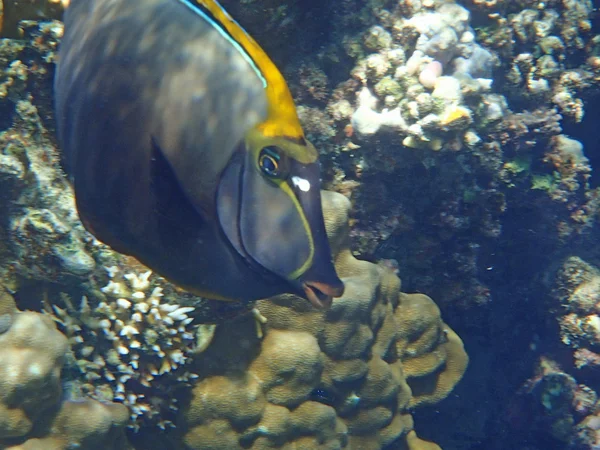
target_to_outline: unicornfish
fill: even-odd
[[[318,153],[304,135],[291,94],[281,73],[260,46],[213,0],[72,0],[64,16],[65,29],[55,79],[55,105],[58,137],[66,169],[73,182],[78,212],[87,230],[117,251],[134,257],[180,287],[211,299],[248,302],[284,293],[298,294],[317,307],[325,307],[345,289],[335,270],[325,229],[320,194],[320,173]]]

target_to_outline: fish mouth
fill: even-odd
[[[304,281],[302,286],[305,296],[316,309],[326,309],[330,307],[334,297],[340,297],[343,293],[343,287],[336,287],[323,283],[315,281]]]

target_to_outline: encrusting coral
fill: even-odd
[[[349,249],[347,219],[349,203],[343,195],[325,192],[323,196],[325,218],[338,272],[345,282],[346,290],[343,297],[334,301],[330,311],[317,311],[296,296],[286,295],[257,302],[257,307],[267,320],[264,326],[265,335],[262,341],[254,336],[252,318],[237,319],[234,323],[219,325],[211,346],[194,362],[200,377],[178,423],[185,424],[182,440],[190,449],[269,448],[381,448],[398,440],[409,443],[410,449],[439,447],[418,439],[414,433],[409,408],[443,399],[463,376],[468,360],[460,340],[440,318],[439,311],[430,298],[419,294],[409,295],[400,292],[400,280],[390,271],[382,266],[355,259]]]

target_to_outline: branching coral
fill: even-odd
[[[84,393],[100,400],[119,401],[130,408],[133,428],[139,429],[140,424],[156,424],[162,428],[173,424],[169,419],[177,409],[177,400],[173,393],[198,376],[184,367],[193,350],[198,352],[197,339],[201,340],[200,346],[209,345],[215,326],[192,326],[193,319],[186,315],[195,308],[179,306],[164,298],[159,278],[148,271],[141,273],[133,271],[125,272],[117,266],[106,268],[110,281],[101,290],[105,297],[102,301],[90,301],[84,296],[77,308],[65,295],[60,303],[64,305],[64,309],[56,304],[46,306],[46,310],[60,325],[71,343],[74,359],[71,363],[79,369],[84,380],[81,387]]]

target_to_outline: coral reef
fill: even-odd
[[[35,312],[18,312],[10,296],[4,293],[2,309],[6,311],[2,316],[2,333],[0,340],[2,351],[2,383],[0,387],[4,401],[2,405],[2,420],[1,433],[4,438],[25,436],[31,432],[34,423],[44,411],[59,402],[61,393],[60,380],[60,371],[64,362],[64,356],[67,350],[67,342],[48,319]]]
[[[552,438],[556,448],[580,449],[593,448],[595,440],[590,438],[594,435],[594,419],[600,406],[597,394],[587,386],[577,383],[574,377],[566,373],[553,361],[542,357],[538,364],[536,375],[525,383],[516,396],[511,401],[506,419],[509,426],[526,425],[529,433],[538,433]]]
[[[55,317],[74,349],[66,365],[83,375],[82,392],[100,400],[117,400],[131,407],[131,415],[139,421],[165,426],[176,408],[170,385],[184,384],[192,374],[174,370],[185,362],[188,352],[197,348],[197,340],[209,341],[213,329],[209,326],[192,325],[186,314],[196,307],[202,314],[202,300],[177,291],[174,287],[129,259],[115,253],[87,233],[77,217],[72,190],[59,164],[59,156],[44,126],[37,109],[30,100],[16,100],[13,126],[0,134],[3,151],[0,161],[0,184],[5,194],[0,202],[0,209],[4,211],[1,231],[3,247],[0,252],[4,261],[1,276],[5,285],[15,292],[27,292],[25,297],[41,299],[45,291],[52,306],[46,304],[46,311]],[[40,301],[31,300],[30,308],[41,310]],[[153,380],[152,393],[148,393],[148,383]]]
[[[325,184],[352,199],[350,239],[353,253],[401,272],[404,290],[429,293],[469,345],[472,363],[470,384],[427,415],[428,407],[412,410],[419,434],[450,448],[597,448],[600,440],[595,374],[600,364],[596,278],[600,193],[594,180],[596,107],[600,92],[600,44],[591,1],[469,0],[286,2],[276,0],[222,1],[225,5],[275,59],[288,78],[305,129],[322,154]],[[177,341],[185,358],[176,369],[154,377],[166,386],[183,373],[199,376],[181,384],[181,393],[157,387],[151,417],[138,420],[150,437],[143,449],[159,445],[164,434],[153,434],[145,424],[177,422],[178,428],[167,433],[165,448],[185,448],[185,443],[199,445],[198,436],[244,446],[313,446],[316,438],[322,448],[380,445],[399,433],[400,448],[429,448],[413,431],[408,408],[425,405],[446,395],[461,371],[455,336],[439,319],[439,310],[426,296],[391,293],[394,277],[381,268],[359,263],[376,275],[368,284],[353,283],[338,308],[321,315],[286,297],[258,304],[265,318],[263,342],[255,337],[255,322],[248,315],[199,332],[210,344],[202,354],[203,344],[187,338]],[[118,256],[86,234],[75,217],[71,193],[62,175],[53,143],[50,96],[51,64],[61,31],[60,23],[21,22],[15,29],[25,41],[5,40],[0,48],[0,146],[0,210],[0,276],[26,307],[39,309],[40,287],[49,288],[48,299],[77,323],[85,318],[80,299],[85,296],[95,321],[108,320],[116,337],[95,329],[101,344],[89,355],[84,342],[93,336],[86,326],[70,335],[74,358],[67,356],[68,376],[81,380],[80,365],[118,353],[118,347],[136,340],[143,347],[118,356],[131,368],[133,354],[160,369],[147,342],[119,335],[134,311],[117,305],[138,304],[129,280],[120,280],[125,273],[141,277],[146,270]],[[85,391],[101,399],[102,392],[146,405],[147,388],[128,378],[119,394],[119,365],[83,370],[96,380],[82,380]],[[152,287],[139,291],[149,298],[157,285],[163,289],[159,304],[196,308],[185,315],[197,318],[179,332],[197,334],[197,323],[207,322],[215,311],[204,302],[173,289],[151,274]],[[111,266],[128,294],[114,297],[100,290],[108,285]],[[438,426],[450,414],[463,418],[450,426]],[[388,293],[367,291],[376,283]],[[351,268],[357,263],[347,254],[343,258]],[[369,431],[383,428],[378,441]],[[302,355],[299,365],[290,348]],[[428,418],[434,426],[419,428]],[[179,411],[168,408],[176,399]],[[556,277],[557,259],[563,264]]]
[[[585,89],[589,87],[590,74],[586,67],[573,67],[571,60],[575,60],[588,51],[589,43],[593,36],[591,23],[592,1],[581,1],[550,2],[540,5],[524,4],[522,8],[515,7],[507,2],[490,7],[496,11],[495,21],[480,29],[481,39],[489,46],[502,52],[507,66],[506,79],[506,92],[513,101],[522,104],[528,101],[544,101],[557,106],[561,114],[571,120],[578,122],[582,120],[584,112],[584,103],[581,97]],[[483,6],[483,10],[489,13],[489,7]]]
[[[558,318],[561,331],[561,337],[563,342],[574,349],[575,366],[580,369],[589,366],[600,368],[600,315],[600,270],[578,257],[568,257],[560,268],[556,277],[555,295],[561,307],[560,314]]]
[[[486,101],[485,93],[490,90],[492,69],[497,62],[492,54],[476,43],[474,33],[469,25],[469,12],[458,4],[444,3],[434,11],[421,11],[406,19],[399,17],[393,24],[391,32],[380,26],[373,27],[365,36],[365,46],[375,47],[377,51],[359,60],[352,74],[362,87],[357,95],[357,106],[351,117],[352,127],[359,137],[367,137],[378,132],[380,128],[396,129],[403,138],[402,142],[406,147],[439,150],[449,141],[453,141],[453,146],[460,146],[480,140],[474,131],[469,129],[474,119],[468,102],[476,104]],[[404,48],[398,45],[403,36],[412,35],[417,37],[413,48]],[[374,46],[367,41],[375,36],[380,41]],[[339,102],[329,107],[334,110],[341,106]]]
[[[592,167],[598,163],[596,131],[600,74],[597,16],[591,1],[436,1],[404,2],[347,0],[332,27],[331,40],[317,53],[297,57],[314,68],[310,72],[286,70],[296,93],[318,80],[319,99],[298,95],[306,114],[301,117],[311,140],[319,143],[328,187],[352,199],[352,247],[355,254],[374,261],[385,258],[402,273],[403,286],[432,295],[460,333],[481,345],[475,364],[490,385],[480,393],[490,399],[487,426],[460,440],[450,428],[444,434],[451,448],[467,448],[480,440],[483,448],[525,447],[546,448],[544,436],[555,436],[543,426],[530,431],[507,432],[502,416],[506,397],[510,398],[533,372],[540,355],[547,354],[561,362],[560,372],[597,390],[583,368],[579,372],[564,360],[565,351],[554,315],[564,324],[568,316],[580,324],[585,316],[570,317],[562,308],[547,309],[555,289],[544,281],[566,254],[589,254],[597,246],[600,190]],[[583,333],[576,324],[574,333],[587,343],[568,352],[590,370],[600,364],[597,350],[590,346],[593,320]],[[592,417],[588,428],[577,413],[567,439],[548,438],[559,448],[575,441],[574,434],[594,436]],[[486,421],[465,407],[469,423]],[[496,355],[497,364],[487,360],[488,350]],[[462,406],[458,401],[445,411]],[[592,448],[589,440],[579,448]],[[501,382],[494,374],[502,372]]]
[[[555,311],[557,326],[550,328],[544,337],[545,350],[536,364],[535,375],[526,381],[510,400],[503,423],[514,432],[545,442],[547,447],[583,450],[595,449],[598,444],[598,416],[600,409],[598,391],[600,387],[596,373],[600,363],[600,334],[598,330],[600,306],[600,270],[577,256],[570,256],[563,260],[558,269],[554,268],[547,278],[554,303],[550,309]],[[559,338],[563,345],[556,345]]]
[[[0,135],[1,154],[0,159],[0,183],[4,194],[0,202],[0,208],[3,212],[3,245],[7,263],[2,265],[3,275],[10,285],[17,285],[20,278],[51,281],[57,281],[89,274],[96,266],[88,247],[90,239],[78,220],[71,191],[60,167],[59,157],[44,124],[50,110],[52,63],[63,26],[55,21],[43,25],[33,25],[27,29],[30,42],[6,41],[1,58],[11,69],[4,75],[2,111],[9,118]],[[44,111],[41,118],[38,107]]]
[[[21,272],[18,264],[13,266],[21,278],[52,279],[66,290],[86,293],[79,304],[66,295],[49,294],[45,312],[52,314],[67,335],[73,351],[67,363],[76,390],[102,400],[117,400],[129,406],[134,428],[150,424],[169,425],[164,410],[176,409],[174,401],[188,398],[178,417],[172,419],[177,425],[172,435],[188,430],[181,438],[188,448],[204,448],[211,443],[226,448],[251,442],[259,448],[262,444],[281,445],[287,442],[311,446],[324,440],[351,448],[365,444],[375,449],[398,439],[408,439],[413,449],[426,444],[414,434],[409,408],[438,401],[445,397],[462,375],[468,362],[460,340],[440,319],[439,310],[427,296],[400,294],[398,278],[385,268],[354,259],[349,249],[347,222],[349,202],[340,194],[326,194],[323,201],[337,266],[348,287],[346,295],[329,312],[313,311],[303,300],[289,296],[258,302],[257,307],[266,318],[263,341],[257,339],[252,316],[219,326],[211,344],[214,327],[192,326],[187,314],[194,308],[174,303],[175,298],[185,302],[187,297],[128,258],[120,257],[89,237],[78,241],[95,260],[90,272],[70,272],[70,278],[62,276],[62,272],[43,273],[44,263],[38,263],[41,270]],[[58,413],[52,429],[67,429],[66,412]],[[100,403],[85,403],[112,424]],[[42,446],[65,437],[61,434],[49,436]],[[68,194],[68,184],[56,183],[54,190],[64,189],[63,195]],[[102,266],[101,261],[116,261],[114,266]],[[51,326],[47,318],[36,313],[20,313],[38,316]],[[178,388],[192,393],[177,396]],[[95,448],[92,443],[84,443],[81,448]],[[63,358],[67,343],[62,336]],[[123,426],[122,418],[113,423]],[[22,280],[18,288],[28,285]]]
[[[585,418],[577,427],[575,442],[574,444],[576,448],[590,448],[594,449],[600,447],[600,414],[596,413]]]
[[[46,332],[39,344],[59,343],[32,359],[45,379],[29,390],[33,397],[11,407],[21,420],[6,420],[19,431],[0,433],[8,448],[147,448],[137,443],[155,435],[155,428],[170,428],[154,442],[168,441],[164,448],[207,448],[212,443],[223,448],[297,445],[305,448],[323,446],[380,448],[393,442],[413,448],[439,448],[417,437],[411,415],[412,409],[444,399],[464,374],[468,359],[458,336],[441,320],[440,311],[428,296],[400,293],[400,280],[386,267],[356,260],[349,249],[348,201],[338,194],[324,194],[326,215],[337,264],[348,286],[346,295],[329,311],[313,311],[307,303],[290,295],[258,302],[257,309],[267,320],[261,330],[263,338],[257,336],[255,315],[241,314],[237,307],[219,306],[182,292],[129,257],[118,255],[87,233],[77,219],[72,191],[60,165],[60,159],[51,135],[52,124],[49,98],[42,94],[50,86],[54,54],[62,29],[58,22],[21,22],[25,40],[2,47],[5,66],[5,93],[0,106],[10,112],[10,120],[2,124],[0,174],[2,222],[0,251],[2,284],[15,295],[22,313],[8,307],[0,322],[7,329],[0,338],[8,338],[21,320],[33,320],[37,333]],[[126,425],[138,432],[130,444],[123,436]],[[309,94],[319,100],[319,90]]]
[[[124,425],[127,421],[127,410],[123,405],[102,403],[88,399],[62,402],[56,413],[46,417],[40,424],[36,425],[35,436],[19,444],[8,444],[5,450],[68,450],[75,448],[94,450],[103,450],[108,448],[116,450],[132,450],[123,432]]]
[[[590,184],[592,155],[583,148],[584,136],[571,134],[585,107],[584,95],[597,90],[599,78],[593,68],[594,40],[590,27],[591,2],[547,2],[540,6],[527,2],[408,2],[346,2],[348,8],[334,27],[335,40],[316,55],[309,55],[313,70],[288,72],[295,92],[305,92],[314,80],[319,99],[298,95],[306,114],[301,115],[310,139],[320,144],[328,188],[345,194],[353,201],[353,251],[369,260],[396,260],[406,287],[431,294],[445,311],[469,310],[460,326],[475,327],[490,321],[491,301],[502,294],[502,276],[522,264],[509,256],[524,248],[544,248],[542,260],[523,264],[541,274],[549,260],[568,246],[588,238],[598,222],[599,191]],[[349,66],[347,79],[328,65],[334,54],[339,62]],[[323,93],[323,86],[332,86],[329,93]]]

